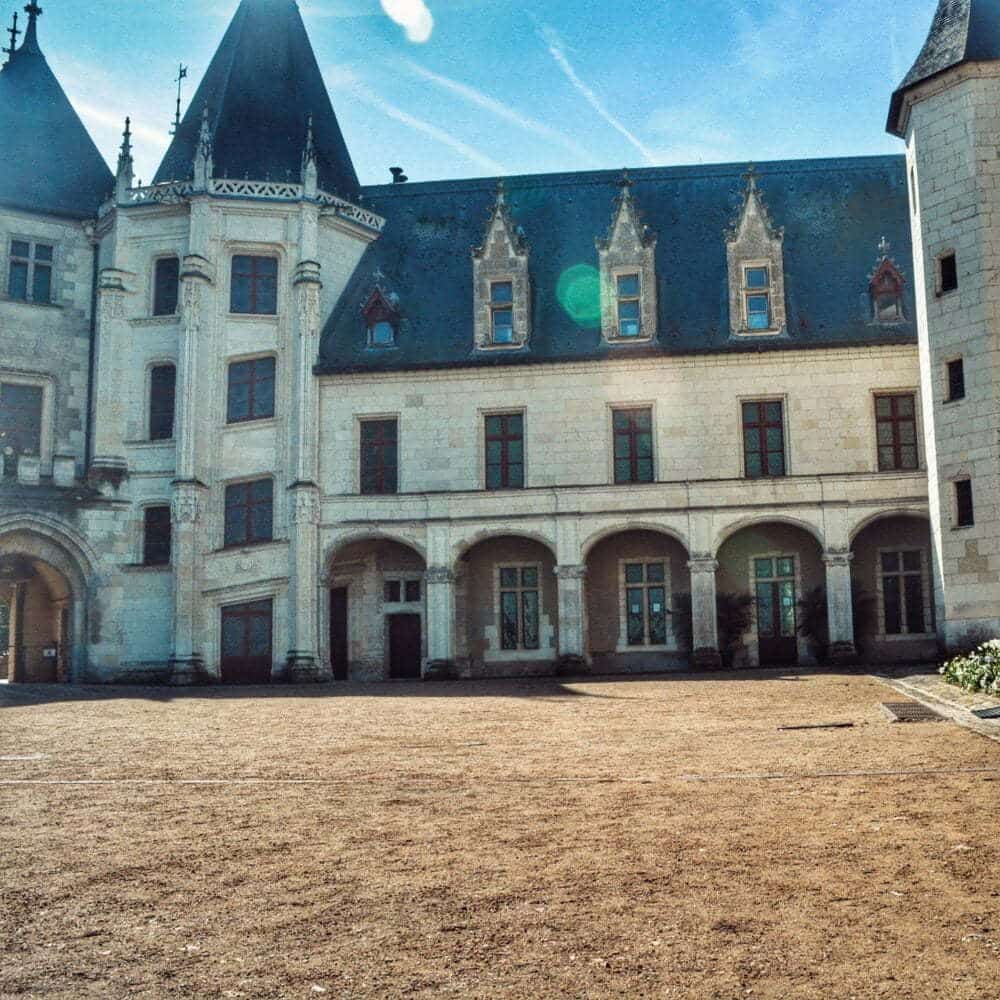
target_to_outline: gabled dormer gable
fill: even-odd
[[[890,246],[884,236],[879,246],[879,255],[874,269],[869,277],[869,292],[871,307],[871,319],[873,323],[881,325],[905,322],[904,303],[905,277],[896,262],[890,255]]]
[[[530,283],[529,264],[530,248],[524,233],[512,216],[504,183],[500,181],[497,186],[495,200],[488,219],[483,244],[472,249],[474,285],[474,344],[478,350],[508,350],[526,347],[530,339]]]
[[[369,347],[377,349],[395,348],[401,324],[400,300],[397,294],[386,289],[385,277],[380,270],[376,270],[372,277],[372,288],[361,309],[366,331],[367,343]]]
[[[760,336],[781,334],[787,330],[783,252],[784,230],[774,225],[759,187],[757,172],[752,166],[744,177],[745,183],[741,211],[726,236],[727,248],[731,333],[735,336]]]
[[[614,200],[612,222],[606,236],[596,241],[600,266],[602,334],[607,341],[621,344],[651,341],[657,335],[657,308],[655,252],[658,237],[643,222],[634,196],[633,183],[625,170],[619,183],[619,194]]]

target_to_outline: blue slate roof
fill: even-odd
[[[48,65],[38,45],[35,18],[31,17],[23,43],[0,73],[0,204],[27,211],[80,219],[96,216],[98,208],[115,187],[112,174]]]
[[[989,61],[1000,59],[1000,0],[940,0],[927,39],[913,66],[892,97],[887,128],[891,134],[902,135],[900,117],[904,96],[909,89],[947,70],[966,62]]]
[[[741,209],[746,164],[632,170],[633,195],[646,224],[658,234],[656,261],[660,334],[652,345],[609,345],[603,340],[595,302],[574,300],[573,292],[596,296],[597,239],[609,231],[620,172],[598,172],[515,177],[505,182],[513,218],[523,229],[531,248],[532,334],[528,348],[510,352],[476,352],[473,347],[473,271],[470,249],[481,244],[495,193],[495,180],[477,180],[380,186],[363,189],[366,201],[388,220],[383,236],[369,247],[324,331],[317,370],[321,373],[555,362],[633,356],[916,342],[905,158],[892,156],[768,163],[758,167],[759,186],[775,226],[783,228],[788,330],[782,337],[734,338],[730,333],[726,231]],[[882,236],[891,241],[893,257],[906,278],[905,324],[873,326],[868,288]],[[374,287],[376,270],[385,291],[398,294],[402,320],[394,350],[368,348],[362,310]]]
[[[357,196],[359,182],[295,0],[242,0],[226,33],[157,172],[153,183],[190,179],[204,111],[207,106],[213,141],[214,176],[220,177],[299,182],[308,115],[312,115],[320,188],[352,200]]]

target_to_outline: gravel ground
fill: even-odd
[[[1000,745],[950,723],[890,725],[878,706],[901,696],[865,675],[760,673],[642,680],[357,686],[198,691],[0,687],[0,997],[129,998],[593,997],[778,998],[1000,998]],[[853,722],[853,728],[783,732],[778,726]]]

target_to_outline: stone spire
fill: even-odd
[[[209,181],[213,176],[214,169],[213,154],[213,140],[208,106],[206,105],[202,111],[201,122],[197,144],[192,164],[192,172],[195,188],[202,191],[207,190]]]
[[[37,33],[37,18],[43,14],[42,8],[33,0],[23,9],[28,15],[28,24],[25,34],[25,38],[19,51],[27,52],[33,54],[40,54],[41,51],[38,44]]]
[[[121,203],[127,199],[127,193],[133,184],[134,174],[134,163],[132,151],[132,137],[130,123],[130,118],[126,117],[123,138],[117,163],[116,178],[116,202]]]

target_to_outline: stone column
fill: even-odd
[[[708,555],[694,557],[688,564],[691,577],[691,608],[693,643],[692,664],[697,669],[721,669],[722,659],[718,646],[717,608],[716,601],[716,574],[719,563]]]
[[[586,565],[559,565],[554,570],[557,579],[558,601],[559,673],[578,673],[587,669],[586,654],[584,600],[584,582],[586,575]]]
[[[314,484],[296,483],[290,488],[290,569],[288,595],[289,601],[289,649],[286,662],[289,679],[294,683],[317,683],[332,681],[332,672],[329,664],[321,663],[319,658],[318,555],[318,535],[320,515],[319,489]]]
[[[854,629],[851,566],[853,555],[848,551],[827,551],[823,557],[826,568],[826,584],[829,640],[828,659],[833,662],[851,662],[857,654],[854,642]]]
[[[182,312],[179,335],[175,403],[176,474],[179,481],[198,481],[199,405],[199,354],[202,348],[202,338],[207,335],[208,325],[205,314],[210,307],[210,291],[213,283],[214,269],[207,259],[197,254],[190,254],[183,259],[180,274],[182,294]]]
[[[448,567],[435,566],[428,569],[425,575],[428,639],[428,662],[425,675],[428,679],[441,679],[453,676],[455,669],[454,635],[455,621],[455,575]]]
[[[203,521],[205,486],[193,481],[177,481],[174,485],[172,513],[173,611],[174,632],[170,684],[181,686],[204,683],[208,678],[203,656],[198,650],[198,610],[201,602],[199,538],[198,533]]]

